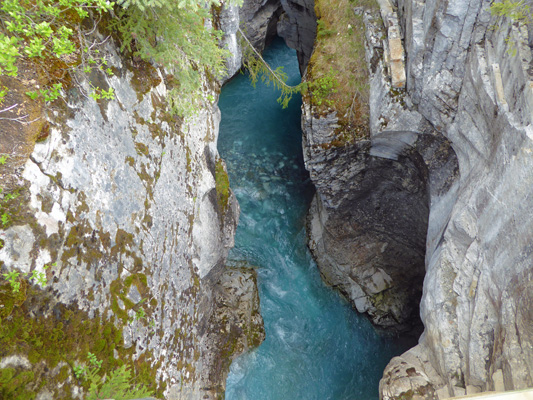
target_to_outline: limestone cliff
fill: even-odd
[[[488,390],[510,390],[532,386],[531,322],[531,221],[530,204],[532,170],[533,77],[530,28],[517,23],[490,15],[490,1],[474,0],[400,0],[391,2],[382,0],[380,14],[364,13],[367,30],[367,60],[370,68],[369,135],[347,143],[338,140],[341,115],[307,106],[303,115],[305,160],[318,191],[310,214],[310,244],[324,277],[348,296],[359,310],[368,312],[375,323],[403,329],[404,316],[416,311],[412,296],[422,289],[420,283],[424,279],[420,310],[424,330],[418,346],[390,362],[380,386],[382,399],[441,398]]]
[[[532,57],[525,26],[491,16],[488,1],[415,1],[397,1],[406,52],[407,92],[417,110],[440,132],[449,139],[458,158],[460,175],[454,184],[453,196],[430,209],[429,233],[426,250],[426,273],[421,309],[425,330],[418,347],[390,363],[381,385],[383,398],[400,398],[403,393],[420,391],[427,398],[434,398],[437,391],[439,398],[492,389],[509,390],[532,386],[531,319],[529,311],[531,299],[531,268],[530,249],[532,220],[529,212],[533,161],[532,156],[533,90]]]
[[[15,272],[45,275],[41,286],[29,277],[20,276],[21,290],[16,294],[5,279],[0,280],[1,320],[0,364],[2,395],[37,395],[41,398],[82,398],[81,381],[74,372],[74,366],[89,365],[86,353],[90,352],[103,362],[102,370],[109,373],[123,363],[135,367],[135,381],[146,384],[166,399],[218,398],[223,395],[227,370],[232,356],[262,342],[263,333],[254,274],[245,270],[226,270],[224,263],[234,235],[240,209],[229,188],[217,184],[226,172],[216,148],[220,113],[216,104],[208,101],[195,117],[185,120],[169,115],[165,106],[168,75],[147,63],[122,58],[109,38],[102,53],[115,73],[111,77],[99,72],[74,76],[72,85],[64,97],[46,106],[28,101],[24,94],[36,81],[22,82],[2,76],[2,84],[11,87],[8,100],[17,106],[3,113],[0,123],[0,153],[9,155],[0,169],[4,190],[0,198],[4,219],[0,233],[0,263],[3,273]],[[116,99],[95,101],[87,96],[91,85],[114,89]],[[204,78],[205,94],[216,98],[218,85]]]
[[[343,118],[344,110],[320,110],[307,99],[302,118],[305,163],[317,191],[309,215],[308,227],[309,245],[326,282],[338,288],[353,304],[358,311],[369,315],[373,323],[381,327],[401,332],[419,329],[418,309],[425,269],[424,262],[430,205],[437,198],[447,193],[456,174],[457,166],[455,155],[448,141],[441,135],[415,110],[405,110],[408,100],[401,89],[393,88],[383,60],[384,48],[382,40],[386,33],[381,17],[368,10],[361,15],[367,28],[367,46],[366,57],[370,66],[369,128],[364,134],[354,133],[351,126],[356,124]]]

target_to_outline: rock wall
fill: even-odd
[[[418,346],[390,362],[380,385],[382,399],[416,398],[435,399],[490,390],[511,390],[533,386],[531,323],[531,242],[533,221],[530,212],[533,136],[533,82],[531,50],[528,46],[527,28],[490,15],[490,1],[399,0],[397,4],[404,35],[406,54],[407,93],[415,109],[427,119],[433,127],[450,141],[458,159],[460,174],[454,185],[454,195],[430,208],[429,231],[426,249],[426,275],[420,313],[425,329]]]
[[[367,59],[371,68],[370,91],[370,136],[346,142],[338,139],[338,119],[335,112],[322,115],[315,112],[309,104],[305,104],[302,122],[304,137],[303,141],[305,162],[317,192],[310,209],[308,226],[309,244],[325,282],[339,289],[352,303],[359,312],[367,313],[376,326],[402,332],[420,330],[418,308],[425,271],[424,261],[430,206],[448,193],[457,171],[456,157],[448,141],[433,128],[424,117],[414,110],[407,110],[408,99],[403,91],[393,87],[383,55],[386,50],[382,39],[387,33],[380,16],[366,12],[364,17],[367,28]]]
[[[136,381],[159,383],[159,393],[170,399],[201,399],[222,397],[229,363],[236,353],[259,344],[264,336],[253,272],[226,269],[224,263],[238,222],[238,205],[231,191],[222,196],[215,180],[222,164],[216,149],[220,113],[215,103],[207,102],[197,115],[185,121],[167,114],[165,103],[167,75],[143,61],[134,64],[120,57],[110,40],[103,55],[115,73],[110,77],[98,72],[76,76],[66,96],[33,114],[41,123],[28,126],[30,133],[20,131],[18,120],[1,120],[0,153],[10,155],[2,171],[2,181],[9,183],[2,194],[2,211],[10,216],[0,231],[0,259],[2,272],[43,273],[47,281],[43,288],[30,278],[21,278],[22,288],[17,295],[5,279],[0,281],[0,317],[2,321],[0,359],[4,387],[21,394],[27,379],[35,387],[29,392],[45,398],[81,398],[80,382],[72,370],[73,365],[87,365],[87,350],[104,362],[103,371],[113,370],[120,360],[136,367]],[[25,88],[3,77],[3,85],[14,85],[10,96],[19,96],[19,106],[2,116],[16,118],[34,107],[23,99]],[[95,101],[87,96],[92,85],[114,89],[116,99]],[[206,95],[217,96],[217,84],[205,80]]]
[[[242,50],[238,30],[239,26],[259,53],[263,51],[266,45],[277,35],[283,38],[288,46],[296,50],[302,75],[306,68],[310,58],[316,33],[316,19],[313,0],[246,0],[241,8],[231,6],[222,8],[219,14],[220,27],[225,33],[222,41],[231,52],[233,56],[228,60],[228,71],[227,78],[231,78],[240,69],[242,62]]]
[[[420,309],[424,330],[418,346],[390,362],[379,385],[382,399],[436,399],[482,391],[518,389],[533,386],[530,328],[531,216],[528,210],[532,176],[533,71],[530,28],[490,15],[490,1],[430,0],[380,0],[381,18],[367,14],[367,60],[371,69],[370,136],[347,144],[337,140],[338,119],[334,113],[320,115],[308,106],[304,110],[304,153],[317,193],[310,212],[310,246],[327,281],[341,289],[360,311],[367,311],[375,323],[403,329],[400,310],[408,310],[416,292],[405,284],[425,278]]]

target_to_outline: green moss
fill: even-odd
[[[49,137],[50,131],[50,124],[46,121],[41,128],[37,136],[36,141],[37,143],[42,142],[43,142]]]
[[[23,192],[27,190],[23,187],[18,187],[12,190],[0,192],[0,228],[5,229],[14,224],[20,222],[23,212],[25,202],[20,200],[24,199]]]
[[[134,166],[134,158],[130,156],[127,156],[125,160],[126,163],[132,167]]]
[[[138,156],[139,155],[149,156],[149,150],[147,146],[144,143],[136,142],[135,145]]]
[[[161,79],[157,71],[150,63],[143,61],[138,60],[135,65],[131,70],[134,74],[131,80],[131,84],[137,93],[137,97],[139,101],[142,101],[144,95],[154,87],[160,84]]]
[[[147,317],[152,308],[156,308],[150,303],[134,304],[127,296],[128,293],[132,285],[136,286],[143,300],[149,296],[149,289],[147,283],[147,279],[146,275],[139,273],[128,276],[125,280],[118,279],[112,282],[110,290],[112,297],[112,310],[119,319],[122,320],[122,323],[127,324],[130,320],[128,313],[129,310],[137,311],[142,307]],[[123,309],[120,305],[121,301],[124,306]],[[149,318],[145,318],[143,320],[145,321]]]
[[[103,232],[92,229],[88,222],[84,221],[78,225],[72,227],[68,234],[64,245],[65,249],[61,257],[62,261],[66,266],[71,258],[75,257],[78,263],[84,263],[88,265],[92,265],[103,257],[104,255],[103,251],[109,248],[111,240],[109,232]]]
[[[32,393],[32,390],[27,390],[26,386],[34,380],[34,375],[33,371],[18,371],[13,368],[0,369],[0,397],[4,400],[30,400],[35,398],[36,393]]]
[[[192,169],[192,162],[191,155],[191,151],[189,147],[186,147],[186,168],[188,173],[191,173]]]
[[[222,159],[218,159],[216,162],[215,176],[217,197],[219,208],[223,216],[227,210],[229,200],[230,190],[229,178],[226,171],[224,163]]]
[[[60,382],[64,382],[68,379],[70,371],[70,369],[68,366],[64,366],[62,367],[61,367],[60,371],[57,377],[57,380]]]
[[[0,358],[13,354],[25,354],[34,366],[31,371],[15,371],[6,368],[0,372],[0,399],[31,399],[32,397],[13,397],[11,393],[21,394],[30,393],[38,387],[48,386],[48,390],[56,391],[54,398],[70,399],[71,395],[62,384],[69,380],[75,379],[71,367],[80,363],[86,363],[88,351],[94,354],[102,363],[102,375],[125,363],[135,367],[137,381],[155,390],[155,370],[150,368],[150,361],[145,354],[141,361],[133,361],[134,346],[127,349],[122,346],[122,329],[111,322],[102,320],[99,316],[89,319],[87,314],[73,306],[67,306],[54,303],[50,295],[24,285],[20,295],[14,295],[4,281],[0,285],[0,302],[4,307],[0,308],[3,317],[0,326]],[[49,372],[61,362],[66,362],[70,366],[62,366],[54,377]],[[131,284],[141,284],[146,281],[141,277],[132,279]],[[123,359],[114,359],[116,350]],[[77,382],[85,387],[87,383]],[[39,368],[43,364],[47,368]]]

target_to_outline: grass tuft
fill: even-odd
[[[323,113],[333,110],[337,111],[341,127],[338,133],[343,143],[352,139],[366,136],[368,132],[369,104],[369,74],[365,58],[365,28],[362,15],[356,15],[353,8],[360,7],[372,10],[378,10],[379,6],[375,0],[315,0],[315,10],[317,17],[317,37],[314,51],[309,64],[307,80],[312,82],[333,73],[338,83],[338,90],[331,90],[327,96],[327,100],[321,104],[313,104],[316,110]]]

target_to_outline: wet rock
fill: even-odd
[[[214,285],[213,297],[209,300],[215,305],[210,315],[206,320],[201,328],[209,332],[204,339],[204,346],[210,350],[211,356],[208,361],[210,374],[209,378],[211,383],[215,387],[207,392],[214,396],[224,393],[226,379],[231,362],[235,357],[260,345],[266,336],[260,311],[259,297],[257,288],[256,273],[252,268],[234,267],[226,267]]]

